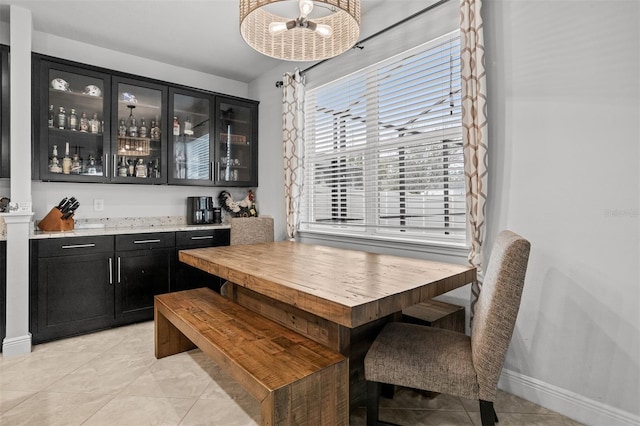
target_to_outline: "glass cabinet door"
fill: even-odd
[[[113,135],[111,148],[112,154],[112,182],[144,183],[154,184],[167,182],[166,171],[166,125],[165,121],[167,92],[165,87],[151,83],[140,81],[113,77],[113,100],[114,104],[112,130]]]
[[[109,75],[64,65],[42,61],[43,70],[41,74],[42,100],[39,106],[40,162],[40,178],[44,180],[73,181],[105,181],[108,176],[108,151],[104,149],[107,145],[109,117],[105,94],[109,93]]]
[[[0,177],[9,177],[9,162],[10,154],[9,147],[10,145],[9,138],[9,70],[8,47],[2,45],[0,48],[0,66],[1,74],[0,97]]]
[[[223,186],[257,186],[257,104],[250,102],[232,98],[218,97],[216,101],[217,122],[218,128],[216,150],[216,184]]]
[[[194,92],[171,89],[170,94],[169,116],[171,120],[169,134],[169,163],[168,167],[169,183],[189,185],[212,185],[213,162],[212,158],[213,150],[210,142],[212,102],[212,97]]]

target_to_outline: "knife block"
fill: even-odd
[[[66,219],[62,219],[63,214],[58,208],[54,207],[50,211],[38,224],[38,228],[39,228],[43,231],[49,232],[52,231],[69,231],[74,229],[74,224],[73,215]]]

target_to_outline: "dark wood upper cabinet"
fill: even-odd
[[[56,181],[248,187],[257,185],[258,102],[113,71],[40,55],[34,54],[34,83],[33,106],[34,136],[34,179]]]

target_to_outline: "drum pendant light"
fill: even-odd
[[[254,49],[268,56],[279,59],[293,61],[318,61],[336,56],[353,47],[358,42],[360,21],[360,0],[240,0],[240,29],[243,39]],[[295,7],[292,16],[282,16],[277,11],[283,9],[284,3],[297,3],[297,16],[295,16]]]

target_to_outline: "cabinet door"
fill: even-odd
[[[38,259],[37,306],[37,324],[32,326],[35,343],[91,331],[111,326],[114,321],[114,296],[112,258],[108,253],[42,258]]]
[[[179,250],[184,249],[198,248],[229,245],[230,239],[230,229],[214,229],[212,230],[184,231],[176,233],[176,256],[177,262],[175,268],[175,274],[172,291],[179,291],[203,287],[207,287],[219,292],[221,284],[221,278],[181,262],[178,259]]]
[[[239,99],[218,96],[216,100],[216,166],[214,171],[216,184],[220,186],[257,186],[258,180],[257,148],[258,122],[258,103]]]
[[[109,118],[108,99],[110,91],[110,77],[106,74],[83,68],[42,60],[36,63],[40,65],[39,98],[34,104],[36,139],[38,145],[40,179],[54,181],[101,182],[108,179],[108,164]]]
[[[113,135],[111,144],[112,156],[112,182],[136,183],[141,184],[158,184],[167,182],[166,170],[167,151],[166,124],[167,87],[144,81],[115,77],[112,81],[113,85],[113,106],[112,113],[113,121],[111,130]]]
[[[116,260],[117,264],[116,273],[117,277],[116,294],[116,316],[119,323],[126,323],[153,319],[154,295],[169,292],[174,260],[174,248],[170,249],[161,249],[118,252]]]
[[[214,152],[211,135],[212,123],[213,97],[204,93],[187,91],[175,89],[171,89],[169,95],[169,109],[172,122],[169,127],[170,136],[168,173],[170,184],[209,186],[213,184],[213,156]]]
[[[1,74],[0,95],[0,178],[6,178],[10,177],[9,162],[10,157],[9,124],[9,66],[8,51],[5,46],[0,46],[0,70]]]

